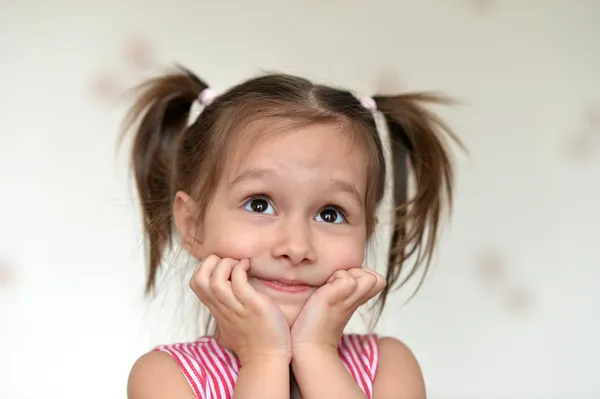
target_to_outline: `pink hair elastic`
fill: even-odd
[[[192,102],[190,110],[188,115],[187,126],[188,127],[195,123],[202,111],[202,107],[205,107],[209,105],[218,97],[219,93],[211,88],[206,88],[199,94],[196,100]]]
[[[201,105],[206,106],[210,105],[218,96],[218,95],[217,91],[211,88],[206,88],[199,94],[198,98]]]
[[[363,107],[371,111],[376,111],[377,109],[377,105],[375,101],[372,97],[367,96],[359,99],[360,102]]]

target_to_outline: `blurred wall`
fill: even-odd
[[[432,273],[417,297],[406,306],[401,291],[386,311],[377,331],[404,339],[421,361],[431,399],[520,398],[600,398],[600,296],[595,289],[600,277],[599,235],[600,167],[600,3],[595,1],[438,0],[422,1],[251,1],[32,1],[1,0],[0,5],[0,247],[0,398],[124,398],[127,375],[133,360],[156,344],[192,336],[177,320],[193,324],[196,316],[179,301],[186,283],[184,269],[174,268],[157,302],[143,297],[144,268],[139,219],[127,170],[126,154],[114,151],[122,112],[121,91],[161,68],[179,61],[221,90],[264,70],[288,71],[371,95],[380,87],[395,90],[439,90],[461,99],[462,105],[440,111],[464,139],[470,155],[459,154],[455,213],[446,226]],[[385,258],[383,238],[370,261],[379,266]]]

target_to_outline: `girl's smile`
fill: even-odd
[[[292,281],[283,279],[263,279],[257,278],[257,280],[267,287],[274,290],[287,293],[303,293],[312,290],[313,286]]]

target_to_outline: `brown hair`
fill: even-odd
[[[200,207],[206,206],[218,181],[225,157],[239,126],[265,118],[276,118],[303,124],[320,122],[337,124],[348,129],[365,147],[371,159],[366,203],[368,234],[373,232],[376,209],[384,194],[385,180],[385,165],[383,147],[372,113],[364,107],[354,95],[348,91],[313,83],[303,78],[281,74],[271,74],[251,79],[228,90],[203,109],[195,122],[186,126],[192,104],[208,85],[188,70],[182,68],[177,72],[149,80],[140,87],[140,95],[128,114],[125,128],[137,123],[132,150],[132,165],[142,210],[149,255],[149,273],[146,286],[148,291],[152,290],[164,254],[172,246],[173,232],[172,202],[177,191],[185,191],[197,199]],[[428,103],[446,103],[446,99],[430,94],[402,94],[395,96],[374,96],[378,111],[385,116],[390,133],[395,189],[395,222],[386,274],[387,285],[376,302],[378,319],[385,305],[388,293],[397,285],[401,286],[419,270],[427,271],[434,251],[440,218],[444,208],[452,203],[453,170],[443,134],[460,144],[455,135],[432,113],[423,106]],[[415,194],[409,200],[407,194],[407,162],[414,174]],[[406,260],[414,255],[414,264],[405,277],[398,285]]]

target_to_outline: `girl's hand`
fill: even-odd
[[[380,292],[387,285],[384,277],[373,271],[363,267],[346,270],[337,270],[330,279],[309,298],[292,327],[291,332],[293,354],[294,358],[298,350],[302,350],[310,348],[333,350],[337,352],[337,346],[346,325],[356,310]]]
[[[290,328],[282,312],[267,296],[256,291],[248,282],[247,272],[250,268],[249,260],[222,259],[212,254],[198,266],[190,282],[190,286],[198,297],[208,309],[218,324],[220,335],[223,345],[234,351],[239,358],[242,366],[255,361],[262,361],[274,359],[287,361],[288,365],[291,360],[291,349]]]

